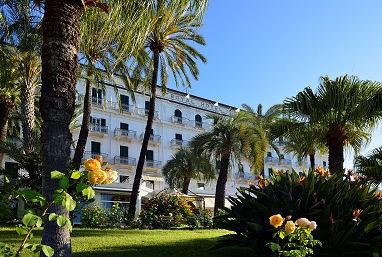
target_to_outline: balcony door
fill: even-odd
[[[91,141],[91,151],[92,155],[94,154],[98,154],[98,156],[101,152],[101,143],[99,142]]]

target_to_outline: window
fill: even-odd
[[[128,152],[128,147],[126,146],[120,146],[120,157],[126,158],[129,157]]]
[[[128,131],[129,129],[129,124],[125,123],[120,123],[120,129]]]
[[[182,135],[183,134],[180,134],[176,133],[175,136],[175,141],[176,145],[182,146],[182,140],[183,142]]]
[[[95,125],[102,126],[106,126],[106,119],[100,118],[96,118],[91,116],[90,119],[90,123]]]
[[[128,111],[129,111],[129,97],[125,95],[120,95],[121,105],[123,110]]]
[[[124,175],[120,175],[119,178],[120,183],[128,183],[129,181],[129,176]]]
[[[327,166],[327,162],[325,161],[323,161],[323,167],[326,167]]]
[[[182,123],[182,112],[178,109],[176,109],[174,113],[175,118],[175,122],[180,123]]]
[[[147,150],[146,155],[146,160],[149,161],[153,161],[154,160],[153,155],[154,157],[154,153],[153,150]]]
[[[150,180],[146,180],[145,183],[146,181],[146,187],[150,188],[150,189],[154,190],[154,181]]]
[[[205,190],[205,183],[199,182],[197,184],[197,190]]]
[[[271,152],[267,152],[267,157],[272,157],[272,153]]]
[[[150,106],[150,102],[149,101],[145,101],[145,115],[148,115],[149,110]]]
[[[195,116],[195,127],[203,128],[202,127],[202,117],[198,114],[196,115]]]
[[[103,93],[102,89],[92,88],[92,103],[98,105],[102,105],[103,103]]]
[[[91,141],[91,153],[94,154],[99,154],[101,153],[100,148],[100,144],[101,146],[100,142]]]

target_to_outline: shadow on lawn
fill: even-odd
[[[254,257],[254,251],[248,248],[229,247],[218,249],[211,249],[215,246],[217,239],[194,239],[192,240],[184,241],[171,244],[155,245],[148,245],[146,246],[142,245],[136,246],[138,245],[129,246],[127,241],[125,246],[119,246],[100,249],[100,248],[88,251],[73,253],[73,257],[103,257],[107,256],[114,257],[234,257],[238,256],[249,257]]]

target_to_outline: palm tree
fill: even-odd
[[[329,152],[329,168],[332,172],[339,173],[343,173],[343,160],[344,162],[343,150],[344,146],[351,146],[357,154],[362,144],[362,143],[370,138],[370,129],[373,128],[381,117],[382,97],[381,84],[377,82],[359,80],[357,77],[344,75],[333,80],[326,76],[320,78],[320,84],[315,93],[308,87],[294,97],[286,99],[284,103],[284,107],[289,116],[299,122],[315,126],[320,131],[315,135],[327,144]]]
[[[275,150],[278,155],[279,151],[277,144],[275,144],[273,136],[271,132],[271,127],[278,119],[279,121],[282,111],[282,105],[278,104],[271,106],[263,115],[262,108],[261,104],[258,105],[257,112],[250,106],[246,104],[242,104],[243,111],[239,112],[238,116],[238,120],[243,123],[244,123],[246,128],[248,129],[252,127],[252,135],[256,135],[260,130],[261,134],[256,136],[264,136],[263,140],[265,144],[263,147],[268,148],[268,146]],[[264,157],[258,165],[261,169],[261,173],[264,174]],[[255,153],[260,153],[264,150],[258,149]]]
[[[40,28],[41,20],[41,15],[38,11],[34,9],[34,1],[30,0],[12,0],[10,1],[1,1],[0,8],[4,18],[0,23],[0,36],[2,42],[11,45],[9,47],[12,51],[12,63],[20,79],[19,82],[21,86],[21,108],[23,136],[23,144],[25,153],[34,152],[35,144],[35,89],[40,83],[41,63],[40,58],[41,32]]]
[[[219,210],[224,208],[225,198],[225,188],[228,176],[229,167],[237,163],[240,165],[242,160],[247,160],[251,164],[253,170],[256,170],[262,162],[266,146],[265,136],[260,127],[251,126],[249,129],[245,127],[245,123],[240,122],[236,118],[217,115],[210,115],[206,117],[213,120],[213,125],[212,130],[198,135],[191,140],[190,145],[198,154],[204,153],[211,158],[220,161],[220,168],[216,186],[216,190],[214,214],[218,214]]]
[[[93,85],[106,80],[112,82],[113,74],[118,74],[126,82],[126,86],[134,99],[133,90],[137,89],[137,85],[133,82],[137,80],[130,80],[126,75],[128,68],[125,61],[131,57],[138,47],[136,46],[143,44],[145,32],[148,26],[144,10],[147,8],[144,4],[138,5],[133,1],[112,0],[107,2],[111,13],[107,14],[99,8],[92,8],[82,15],[81,22],[81,39],[80,44],[81,68],[79,73],[85,80],[85,92],[83,108],[82,123],[73,159],[74,167],[78,169],[81,163],[88,136],[92,101],[91,89]]]
[[[374,149],[371,153],[366,156],[359,156],[356,158],[355,165],[357,169],[356,171],[361,174],[365,176],[369,179],[378,184],[382,182],[382,147],[381,147]]]
[[[167,183],[168,183],[170,187],[178,187],[182,184],[182,194],[188,194],[189,186],[191,179],[201,179],[208,182],[215,179],[215,167],[211,164],[210,159],[205,156],[196,154],[192,151],[188,149],[180,149],[166,164],[162,169],[163,174]]]
[[[163,94],[166,90],[166,85],[168,81],[168,68],[172,73],[177,86],[180,79],[184,86],[190,87],[190,83],[186,69],[188,69],[192,76],[197,80],[199,71],[195,59],[199,59],[206,63],[206,58],[187,42],[203,45],[205,44],[204,38],[196,32],[201,26],[200,18],[206,6],[207,1],[198,1],[202,4],[190,4],[190,1],[180,0],[157,0],[149,9],[150,16],[149,21],[151,25],[145,46],[151,56],[151,60],[146,67],[146,80],[142,84],[148,86],[150,94],[150,104],[144,136],[136,170],[129,206],[128,217],[129,222],[135,218],[136,206],[148,142],[150,137],[154,116],[156,95],[158,76],[160,76],[161,86]],[[145,70],[138,67],[138,73]]]

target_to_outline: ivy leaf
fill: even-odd
[[[60,178],[65,177],[65,174],[59,171],[55,170],[56,171],[52,171],[51,174],[51,179],[62,179]]]
[[[57,225],[60,227],[64,227],[67,223],[68,218],[67,220],[67,218],[61,215],[59,215],[57,219]]]
[[[60,187],[64,189],[67,189],[69,186],[69,179],[65,176],[64,176],[60,178],[59,183]]]
[[[81,172],[77,171],[74,171],[71,175],[71,177],[69,178],[75,179],[79,179],[81,176]]]
[[[44,245],[40,245],[42,246],[42,250],[44,254],[48,257],[50,257],[54,255],[54,251],[53,248],[49,247],[51,246]]]

